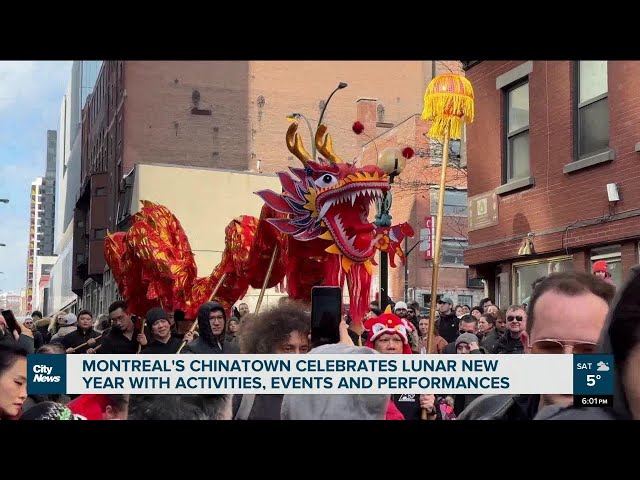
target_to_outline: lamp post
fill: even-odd
[[[377,211],[374,223],[377,227],[391,227],[391,221],[392,217],[390,213],[392,204],[392,196],[391,187],[394,182],[395,177],[403,171],[406,163],[406,159],[398,148],[390,148],[385,150],[379,155],[377,166],[383,170],[389,177],[390,190],[386,191],[382,199],[376,201],[376,209]],[[380,250],[379,277],[380,288],[379,293],[379,308],[384,311],[388,304],[388,253]]]
[[[318,127],[321,125],[322,121],[324,115],[328,105],[332,97],[338,90],[346,88],[348,84],[344,82],[340,82],[339,84],[329,96],[327,99],[325,103],[318,122]]]
[[[315,162],[316,158],[316,149],[314,136],[312,127],[307,117],[300,113],[296,112],[287,115],[288,120],[304,119],[308,127],[311,141],[312,157]]]

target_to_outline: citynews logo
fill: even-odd
[[[28,375],[27,388],[28,394],[61,394],[66,393],[66,355],[44,354],[34,354],[28,356],[27,362],[28,370]]]
[[[36,382],[60,382],[62,376],[58,375],[51,375],[53,372],[53,368],[45,365],[34,365],[33,370],[35,374],[33,381]]]

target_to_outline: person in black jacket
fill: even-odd
[[[32,319],[26,318],[23,324],[32,331],[34,340],[34,347],[36,350],[42,346],[45,342],[41,332],[36,328],[36,321],[41,320],[42,318],[42,313],[39,311],[34,311],[31,316]]]
[[[109,354],[136,354],[147,342],[143,333],[136,334],[131,315],[128,311],[128,304],[124,301],[115,301],[109,307],[109,314],[112,324],[108,334],[101,339],[101,344],[95,348],[90,348],[87,353]]]
[[[91,312],[87,310],[83,310],[78,313],[77,328],[76,330],[62,337],[61,341],[66,353],[86,353],[89,348],[95,347],[97,338],[101,335],[93,329],[94,320]]]
[[[521,306],[515,305],[508,308],[506,317],[507,323],[507,331],[500,338],[494,348],[493,354],[520,354],[524,353],[524,346],[521,340],[522,335],[526,328],[527,318],[527,314]]]
[[[438,301],[438,308],[440,315],[438,323],[438,332],[448,343],[455,342],[455,341],[459,334],[459,323],[460,321],[452,310],[453,302],[450,298],[445,297]]]
[[[159,307],[154,307],[148,311],[145,317],[147,325],[150,329],[153,337],[149,344],[142,351],[143,354],[176,354],[181,344],[181,340],[172,334],[169,318],[169,314],[163,309]]]
[[[239,344],[225,341],[226,330],[227,326],[227,314],[222,305],[216,302],[206,302],[199,307],[197,321],[198,321],[199,337],[184,347],[181,353],[186,354],[239,354]]]

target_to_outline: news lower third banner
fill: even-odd
[[[609,396],[613,394],[613,357],[609,355],[325,355],[318,354],[290,355],[76,355],[34,354],[28,356],[28,394],[108,394],[112,393],[133,394],[364,394],[428,393],[471,394],[570,394],[586,396]]]

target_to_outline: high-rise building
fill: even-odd
[[[34,288],[33,288],[35,276],[34,274],[36,258],[39,253],[41,234],[41,221],[43,212],[42,199],[42,194],[41,190],[43,181],[43,177],[39,177],[32,182],[31,191],[30,216],[29,237],[27,263],[26,288],[27,303],[26,307],[27,311],[31,310],[32,297]]]
[[[39,229],[41,236],[39,240],[39,248],[38,255],[51,256],[54,250],[55,200],[56,159],[57,131],[48,129],[47,134],[46,171],[40,190],[42,197],[42,213],[39,219],[40,224]]]
[[[62,99],[58,129],[56,166],[56,184],[55,201],[57,213],[55,220],[54,239],[54,253],[58,255],[50,274],[47,308],[50,311],[75,308],[76,296],[71,288],[73,243],[73,219],[75,204],[75,197],[80,186],[81,113],[86,101],[94,86],[102,61],[74,61],[71,70],[71,74],[65,94]]]

